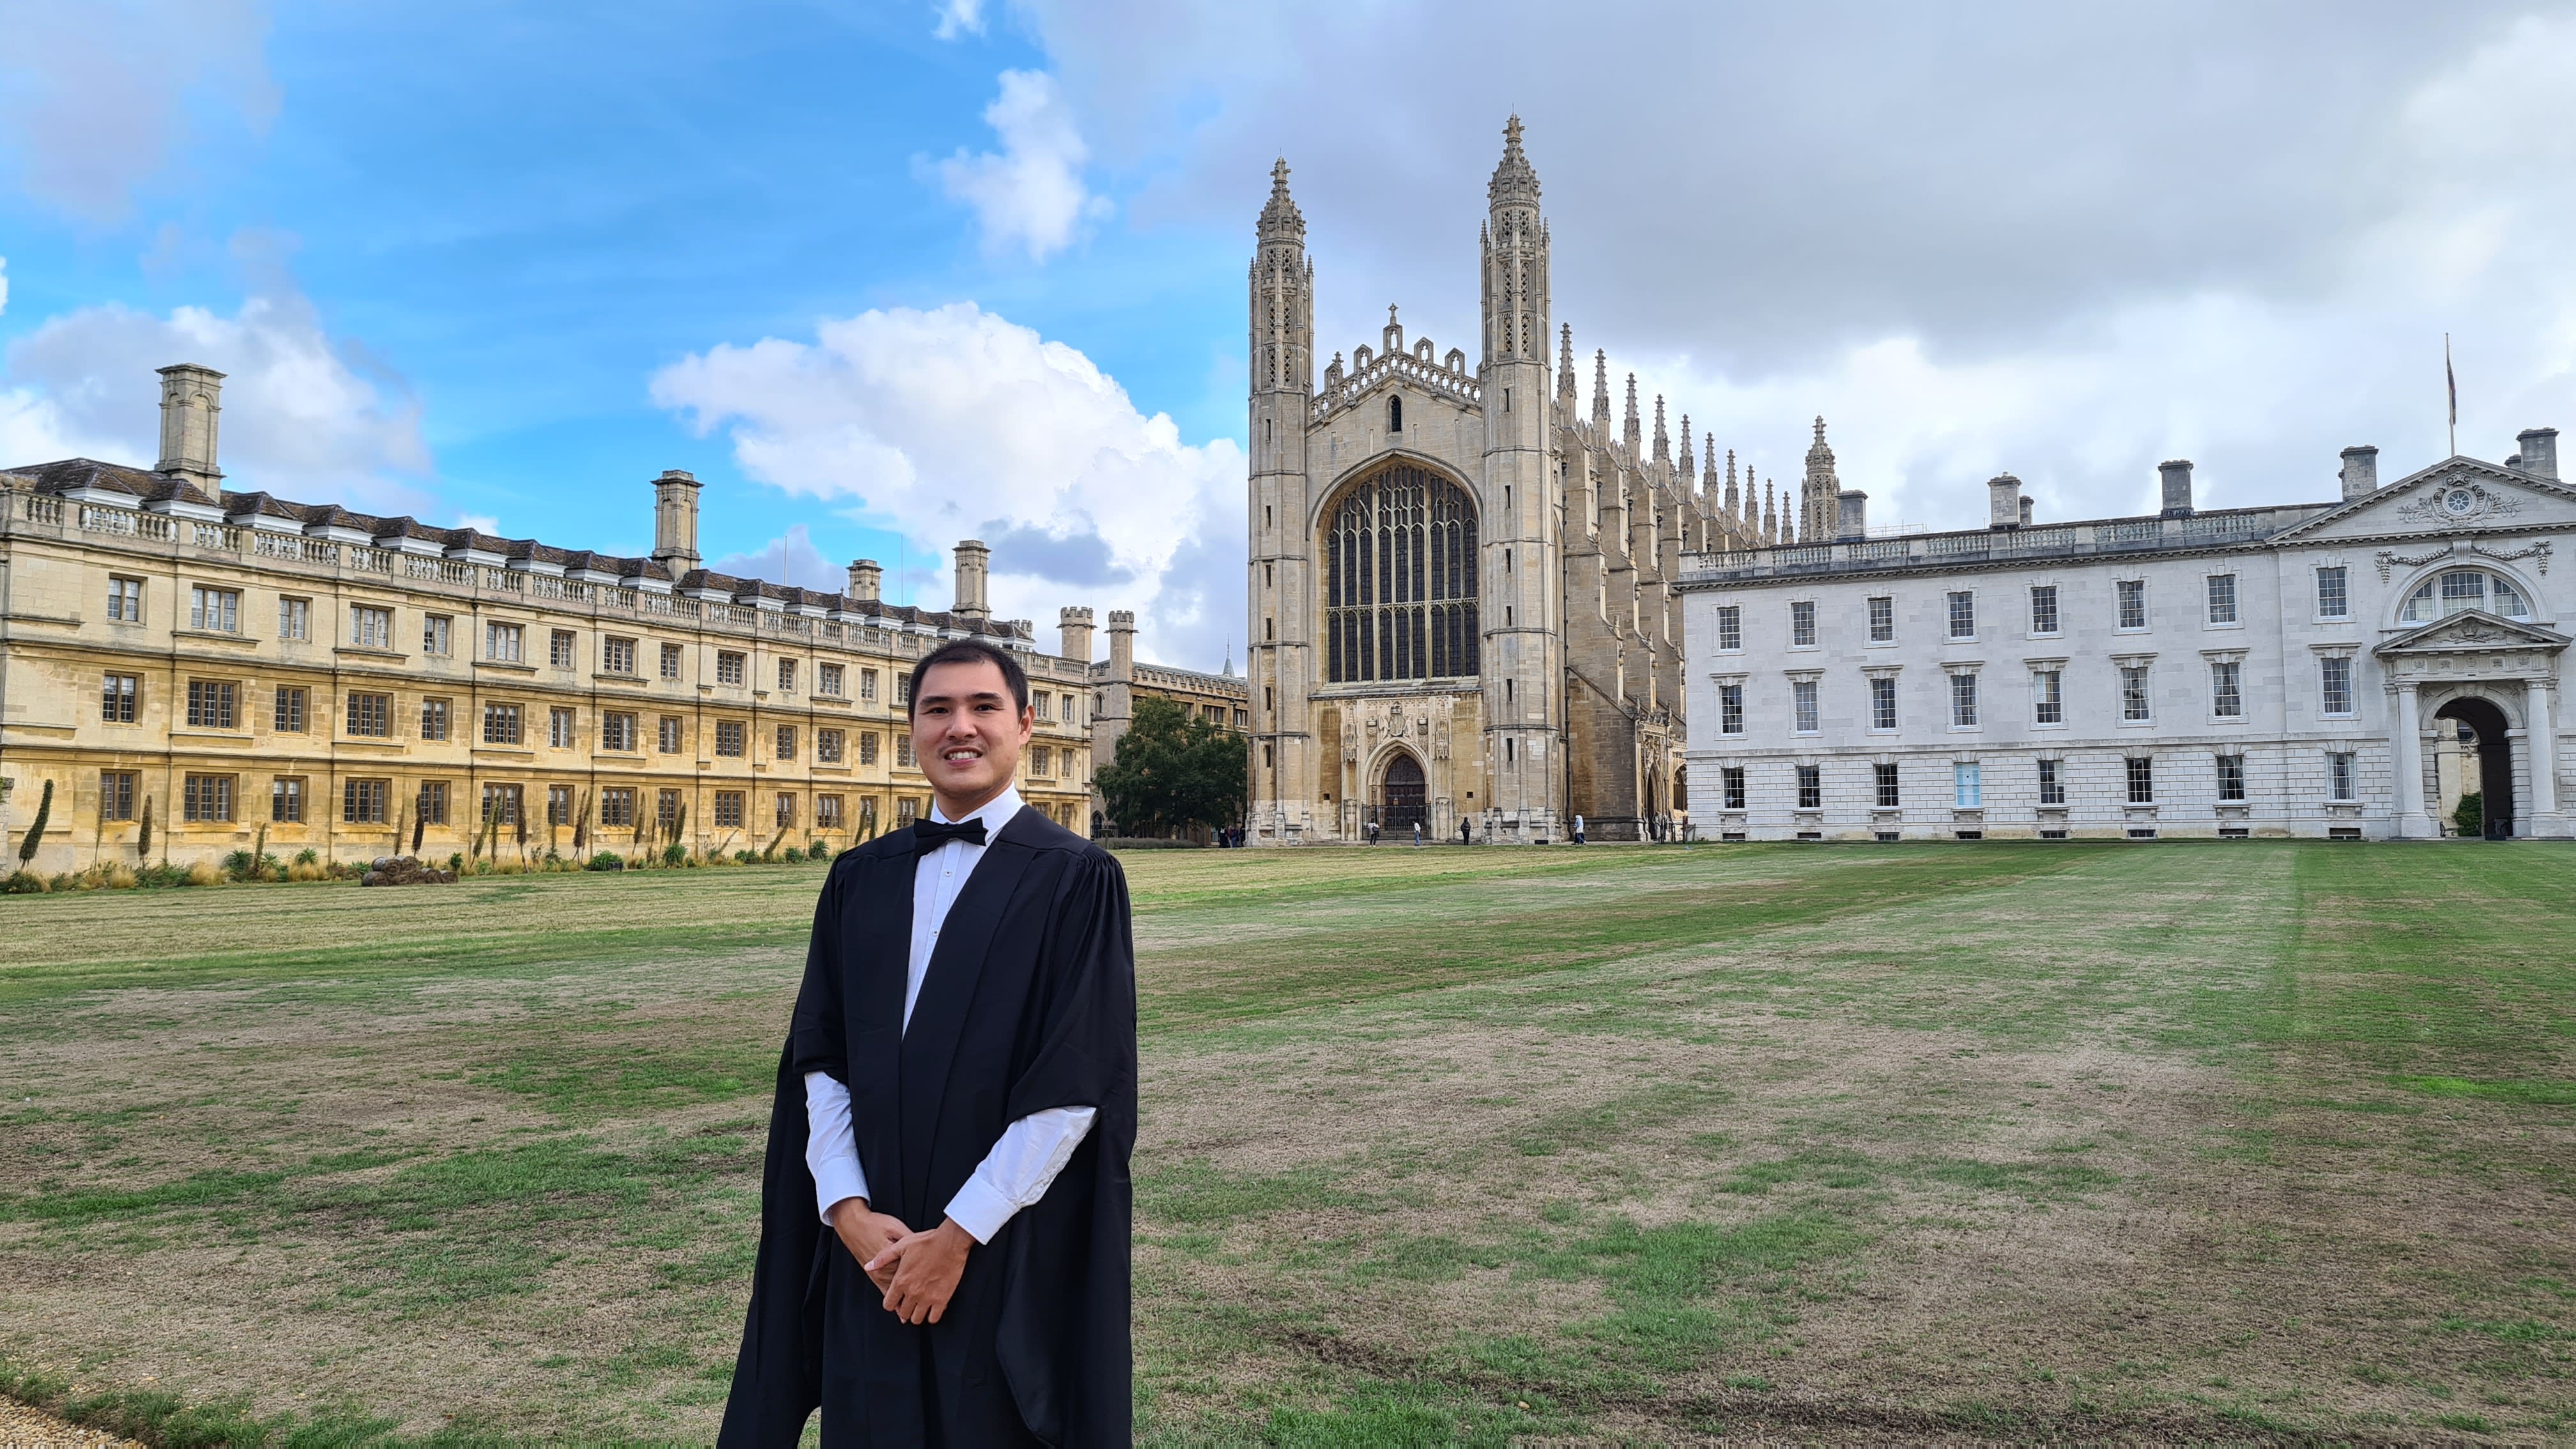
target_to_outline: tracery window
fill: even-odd
[[[1474,506],[1463,489],[1422,469],[1398,465],[1353,488],[1338,506],[1327,527],[1326,622],[1328,679],[1333,682],[1462,677],[1478,674],[1480,645],[1476,598],[1477,527]]]

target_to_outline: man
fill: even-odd
[[[1462,814],[1459,823],[1459,828],[1462,847],[1471,844],[1470,832],[1471,828],[1470,818]]]
[[[931,817],[840,855],[822,892],[772,1112],[754,1288],[719,1444],[792,1447],[818,1405],[823,1446],[1121,1446],[1131,1441],[1129,1160],[1137,1113],[1134,976],[1128,896],[1115,860],[1022,804],[1011,782],[1033,725],[1025,673],[1006,653],[978,641],[954,641],[915,665],[908,697],[914,750],[934,794]]]
[[[1584,817],[1578,812],[1573,818],[1572,827],[1572,839],[1574,844],[1578,846],[1585,844],[1585,824]]]

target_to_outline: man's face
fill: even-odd
[[[910,728],[916,755],[940,801],[953,814],[978,807],[999,794],[1013,779],[1021,753],[1033,730],[1033,715],[1018,705],[1000,668],[986,659],[940,664],[926,672],[914,697]]]

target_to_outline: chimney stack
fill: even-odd
[[[860,559],[852,562],[847,569],[847,595],[854,600],[872,602],[881,600],[882,569],[875,560]]]
[[[2008,473],[2002,473],[1989,480],[1988,486],[1990,496],[1989,529],[2000,530],[2019,528],[2022,518],[2019,502],[2020,492],[2020,479]]]
[[[2188,460],[2168,460],[2159,465],[2162,493],[2161,515],[2165,517],[2188,517],[2194,512],[2192,477],[2193,464]]]
[[[1865,513],[1868,494],[1858,489],[1843,489],[1837,493],[1837,525],[1836,540],[1841,541],[1863,541],[1867,535]]]
[[[991,613],[987,595],[990,549],[979,540],[961,540],[955,547],[955,600],[951,612],[963,619],[988,619]]]
[[[221,384],[225,375],[200,365],[180,364],[158,369],[162,379],[160,460],[155,470],[177,476],[212,496],[219,491],[222,474],[216,463]]]
[[[2528,474],[2554,480],[2558,478],[2555,440],[2558,432],[2553,428],[2524,430],[2517,437],[2521,459],[2520,470]]]
[[[666,470],[654,481],[655,501],[655,544],[652,557],[671,571],[675,576],[703,566],[698,549],[698,493],[701,486],[686,470]]]
[[[2026,494],[2018,499],[2019,511],[2019,526],[2025,528],[2032,526],[2034,515],[2034,501]]]
[[[2365,496],[2377,488],[2377,446],[2358,445],[2343,449],[2340,455],[2342,463],[2339,475],[2342,499],[2347,502]]]
[[[1060,656],[1086,664],[1091,663],[1094,626],[1092,608],[1068,606],[1060,609]]]

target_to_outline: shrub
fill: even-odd
[[[319,863],[318,851],[308,846],[293,858],[293,864],[303,866],[313,866]]]
[[[2454,809],[2453,816],[2454,827],[2460,836],[2474,838],[2483,836],[2485,827],[2483,799],[2483,792],[2470,792],[2462,795]]]
[[[13,894],[44,894],[49,890],[45,878],[31,871],[21,869],[10,875],[4,883],[0,883],[0,893]]]
[[[675,868],[685,865],[689,859],[689,853],[685,845],[675,842],[665,846],[661,854],[661,861],[664,866]]]
[[[224,871],[205,861],[199,861],[186,868],[184,878],[187,885],[204,887],[223,884],[227,878]]]
[[[108,866],[103,873],[103,881],[108,888],[122,890],[136,888],[139,882],[135,871],[119,862]]]
[[[220,869],[223,875],[235,881],[243,881],[255,878],[259,869],[258,859],[249,849],[238,849],[229,853],[223,858]]]
[[[806,857],[804,852],[800,847],[788,846],[782,853],[780,858],[783,863],[790,864],[802,864]]]
[[[23,839],[18,852],[21,875],[25,872],[40,847],[42,837],[47,827],[55,792],[54,780],[47,779],[44,784],[40,802],[33,820]]]
[[[619,872],[627,868],[622,857],[613,852],[602,851],[593,855],[583,868],[589,871],[600,872]]]
[[[453,852],[448,860],[447,867],[451,872],[463,873],[465,866],[465,855],[461,852]]]
[[[294,882],[311,882],[327,879],[328,875],[324,868],[313,858],[315,853],[307,849],[288,867],[287,879]]]
[[[735,864],[746,866],[761,863],[761,858],[758,853],[748,849],[737,850],[733,858]]]

